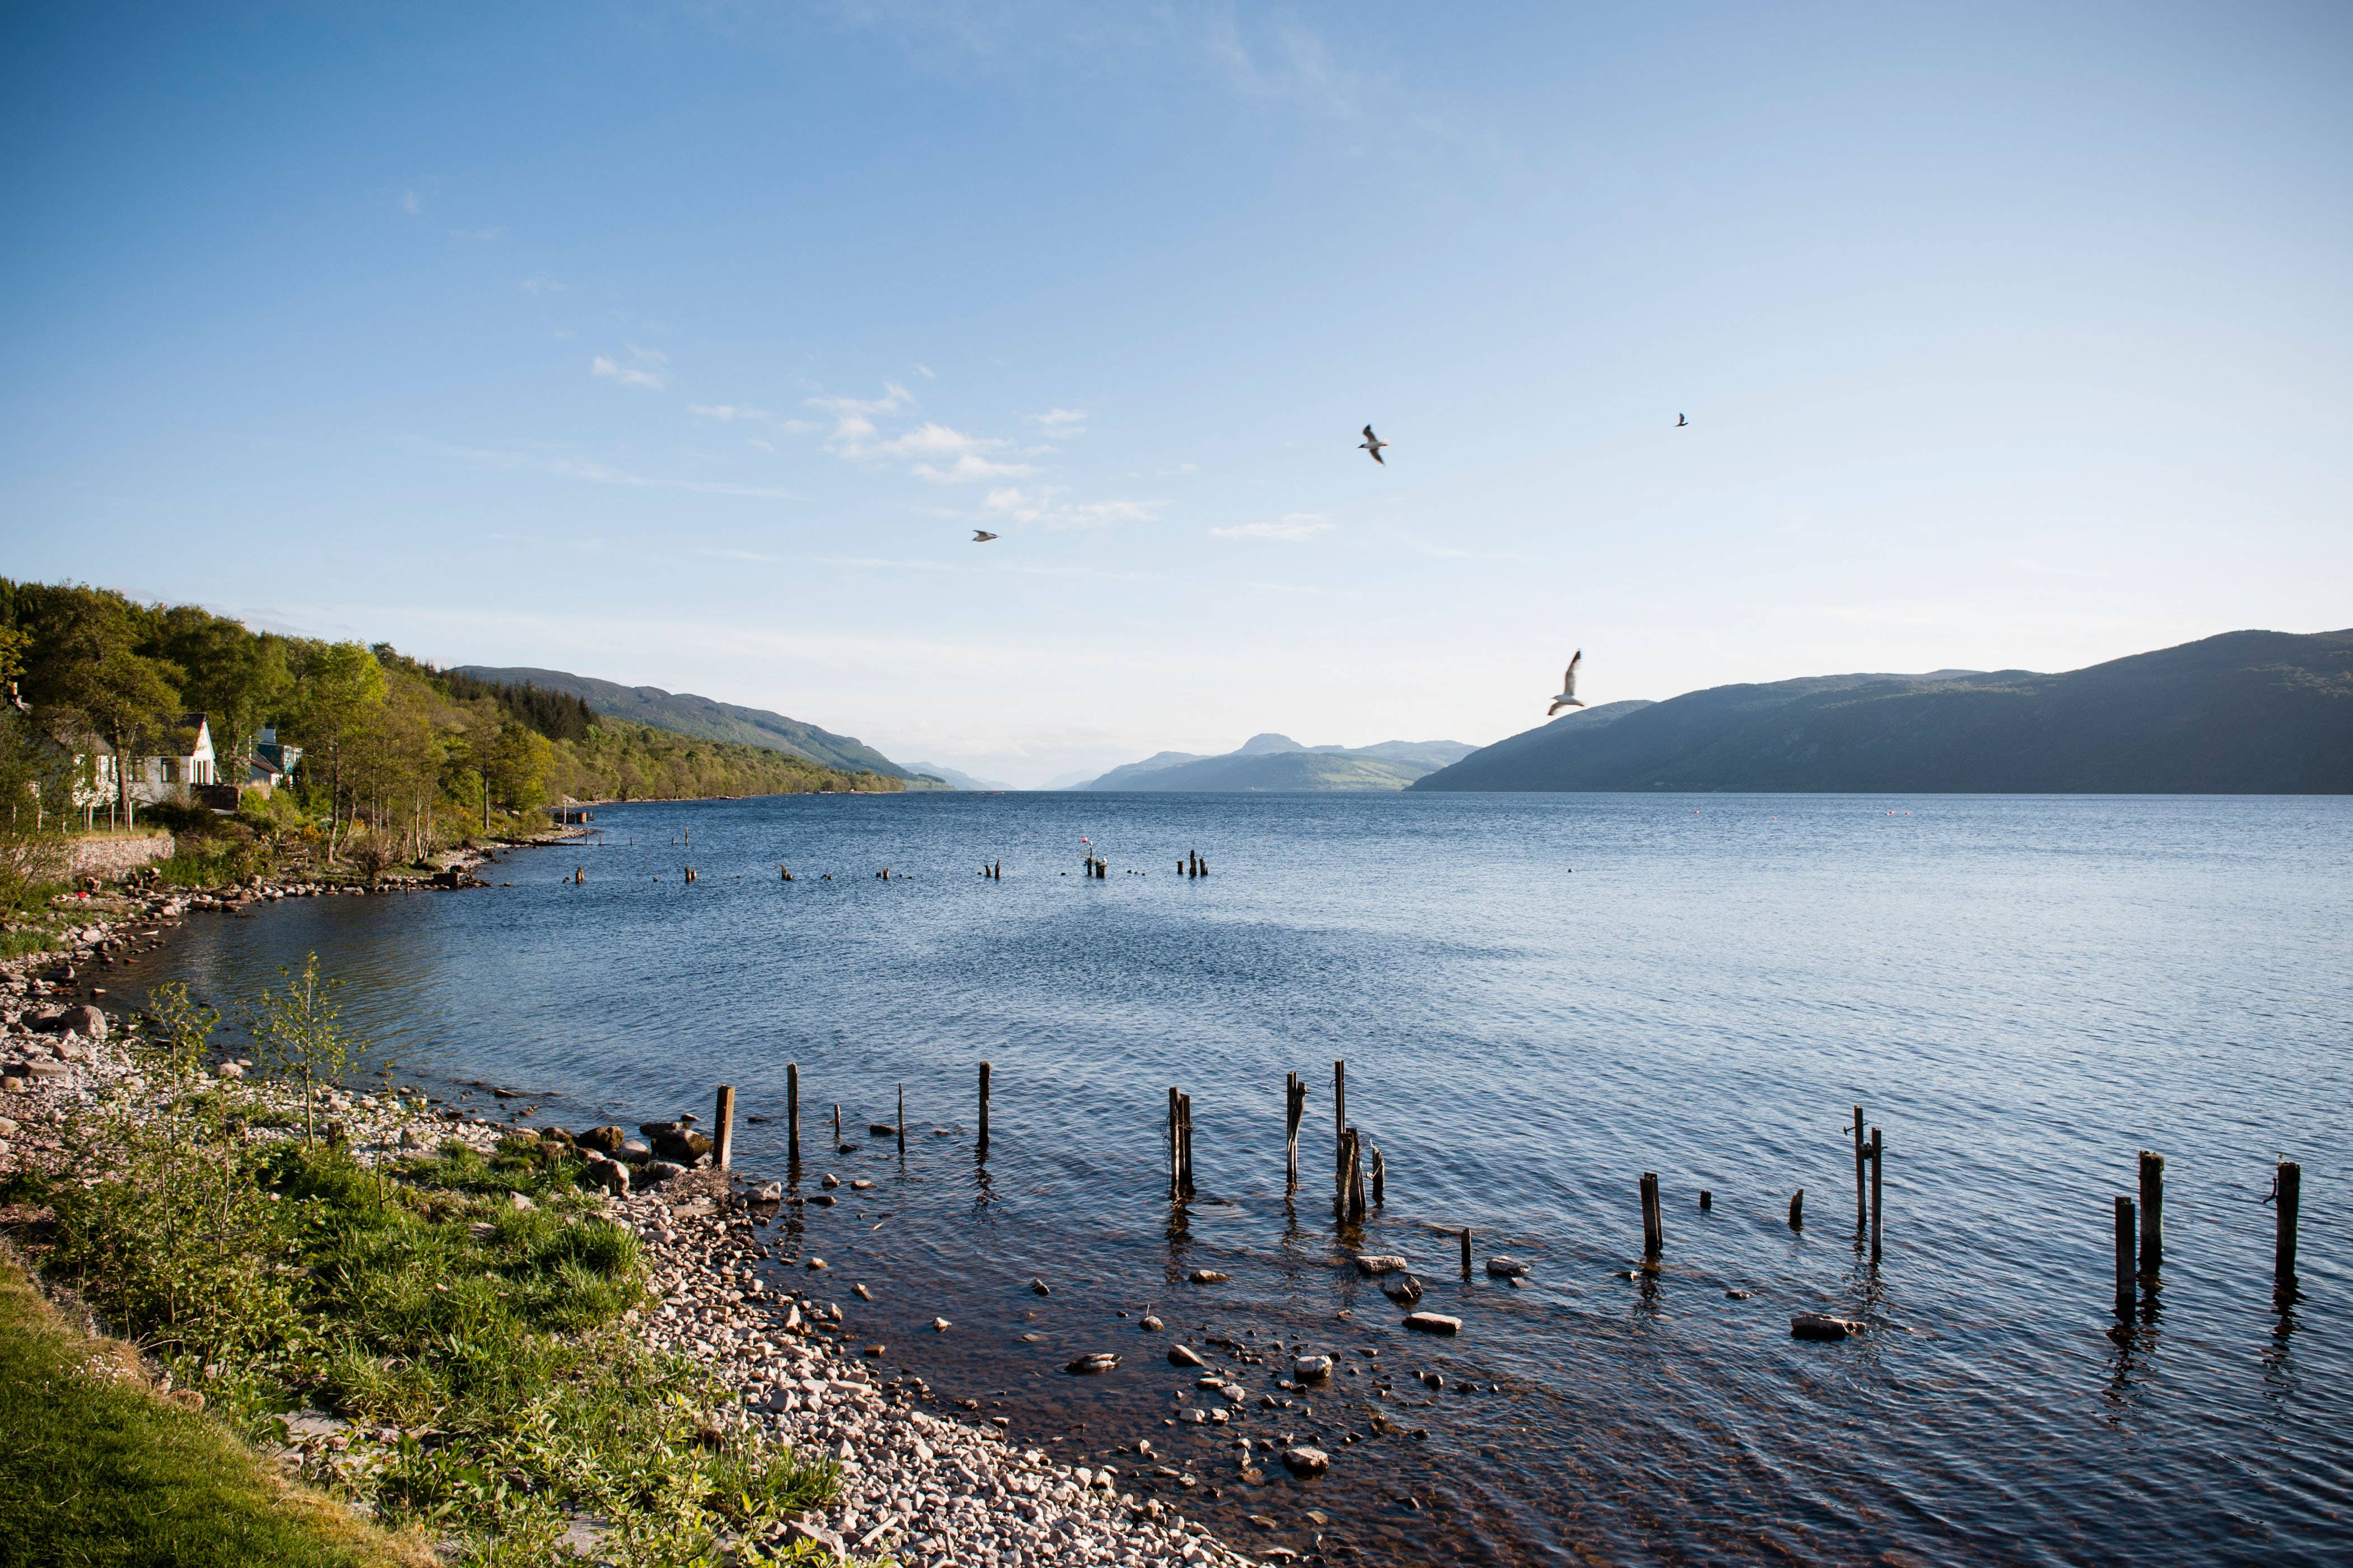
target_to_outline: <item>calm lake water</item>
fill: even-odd
[[[173,976],[221,1003],[252,993],[309,947],[350,982],[347,1014],[428,1084],[483,1079],[538,1091],[543,1118],[574,1127],[709,1112],[712,1086],[733,1081],[743,1116],[782,1116],[786,1062],[799,1063],[809,1168],[877,1182],[806,1222],[860,1339],[1074,1462],[1146,1435],[1222,1490],[1183,1506],[1243,1541],[1360,1548],[1363,1562],[2343,1563],[2353,1557],[2353,1226],[2344,1196],[2353,1108],[2353,802],[2341,799],[945,795],[643,805],[599,811],[607,845],[512,853],[487,891],[280,903],[246,920],[195,917],[171,951],[111,982],[121,1000]],[[1233,1430],[1164,1425],[1192,1380],[1164,1363],[1165,1341],[1212,1336],[1337,1352],[1364,1372]],[[1360,1246],[1406,1254],[1461,1338],[1426,1340],[1354,1268],[1331,1212],[1332,1063],[1345,1058],[1349,1119],[1386,1152],[1388,1190]],[[2111,1205],[2146,1147],[2168,1159],[2163,1289],[2126,1324],[2112,1307]],[[1849,1110],[1856,1103],[1886,1137],[1886,1254],[1874,1270],[1857,1251]],[[1335,1459],[1323,1481],[1237,1479],[1233,1436],[1319,1432]],[[2300,1289],[2275,1305],[2266,1193],[2278,1157],[2305,1168]],[[1181,1215],[1167,1201],[1163,1119],[1171,1084],[1193,1095],[1199,1197]],[[1451,1226],[1534,1265],[1523,1288],[1459,1275]],[[1636,1282],[1641,1173],[1661,1175],[1667,1250],[1658,1276]],[[1300,1191],[1283,1190],[1283,1082],[1296,1069],[1311,1083]],[[1789,1314],[1811,1308],[1867,1319],[1868,1333],[1842,1346],[1793,1342]],[[739,1168],[782,1174],[782,1124],[739,1125]],[[975,1064],[995,1064],[990,1156],[973,1151]],[[904,1159],[864,1126],[891,1121],[903,1082],[912,1134]],[[1121,1372],[1078,1380],[1061,1363],[1097,1348],[1124,1352]],[[1112,863],[1103,881],[1077,874],[1083,834]],[[1427,1436],[1365,1436],[1371,1410]],[[1188,848],[1212,862],[1206,880],[1172,874]],[[860,1151],[828,1147],[834,1102]]]

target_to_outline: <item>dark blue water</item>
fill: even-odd
[[[1056,796],[807,797],[601,810],[607,847],[517,852],[481,892],[286,902],[244,921],[195,919],[175,949],[117,987],[177,975],[227,1001],[311,947],[351,983],[349,1015],[430,1082],[480,1079],[545,1092],[541,1117],[576,1126],[708,1110],[712,1085],[733,1081],[744,1116],[781,1116],[785,1062],[799,1062],[810,1167],[879,1183],[809,1216],[809,1247],[878,1295],[851,1322],[948,1394],[973,1395],[1072,1461],[1140,1436],[1200,1460],[1222,1496],[1185,1505],[1252,1541],[1347,1542],[1376,1562],[2344,1562],[2353,1541],[2353,1349],[2345,1154],[2353,1139],[2353,802],[2333,799]],[[1320,1433],[1337,1457],[1323,1482],[1239,1481],[1224,1432],[1166,1426],[1181,1378],[1129,1317],[1151,1307],[1181,1336],[1381,1352],[1392,1395],[1367,1371],[1245,1431]],[[2121,1321],[2112,1304],[2111,1206],[2147,1147],[2168,1159],[2163,1288]],[[1386,1152],[1388,1198],[1359,1237],[1335,1233],[1330,1178],[1333,1060],[1346,1058],[1348,1118]],[[1358,1245],[1407,1254],[1461,1338],[1425,1340],[1345,1263]],[[1856,1246],[1850,1110],[1885,1131],[1886,1253],[1874,1270]],[[2268,1183],[2279,1157],[2304,1163],[2303,1262],[2295,1291],[2274,1300]],[[1172,1083],[1194,1096],[1199,1197],[1172,1210],[1161,1131]],[[1458,1277],[1452,1226],[1534,1263],[1525,1288]],[[1284,1194],[1282,1089],[1291,1069],[1313,1085],[1299,1193]],[[1642,1172],[1663,1186],[1664,1268],[1638,1282]],[[1859,1315],[1871,1330],[1845,1346],[1793,1342],[1792,1310]],[[739,1165],[782,1173],[782,1126],[742,1125]],[[975,1064],[995,1064],[990,1157],[975,1159]],[[908,1153],[864,1135],[905,1086]],[[1124,1352],[1109,1378],[1061,1375],[1079,1350]],[[1082,833],[1111,860],[1106,880],[1077,875]],[[1371,1409],[1429,1436],[1366,1436]],[[833,1103],[863,1149],[828,1151]],[[1173,874],[1188,848],[1210,858],[1208,879]]]

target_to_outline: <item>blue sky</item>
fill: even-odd
[[[382,638],[439,661],[545,665],[777,709],[915,758],[1022,784],[1277,729],[1307,742],[1495,739],[1536,723],[1574,647],[1593,701],[1845,669],[2065,668],[2240,626],[2309,631],[2353,624],[2353,11],[2338,5],[1296,6],[881,4],[9,7],[0,13],[1,573],[102,583],[319,635]],[[1382,469],[1354,447],[1367,419],[1394,445]]]

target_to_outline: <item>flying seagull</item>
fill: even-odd
[[[1548,719],[1565,707],[1584,708],[1585,704],[1575,697],[1577,674],[1582,657],[1580,648],[1573,656],[1565,673],[1563,689],[1552,701],[1546,715]]]
[[[997,540],[999,536],[995,533],[975,529],[973,542],[985,542]]]
[[[1677,428],[1687,426],[1688,423],[1687,416],[1679,412]]]
[[[1366,449],[1377,463],[1386,466],[1380,451],[1389,444],[1382,441],[1376,436],[1371,426],[1367,425],[1363,431],[1366,440],[1360,444],[1360,449]]]

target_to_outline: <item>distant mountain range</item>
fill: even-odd
[[[934,763],[921,762],[903,764],[912,774],[934,778],[959,791],[990,792],[1010,790],[1013,786],[1006,784],[983,780],[954,768]]]
[[[1926,675],[1852,674],[1707,689],[1660,702],[1621,701],[1573,713],[1478,751],[1413,783],[1419,791],[1631,791],[2353,794],[2353,630],[2306,635],[2242,630],[2061,674],[1943,670]]]
[[[1334,745],[1310,747],[1271,731],[1255,736],[1232,753],[1207,756],[1171,751],[1116,768],[1076,787],[1091,791],[1183,793],[1394,791],[1473,752],[1474,748],[1458,742],[1388,742],[1356,749]]]
[[[923,783],[914,770],[898,764],[862,742],[776,713],[722,702],[691,694],[676,694],[653,687],[625,687],[614,682],[550,669],[466,666],[459,671],[480,679],[512,685],[525,683],[582,699],[596,711],[708,740],[739,742],[799,756],[822,765]]]

